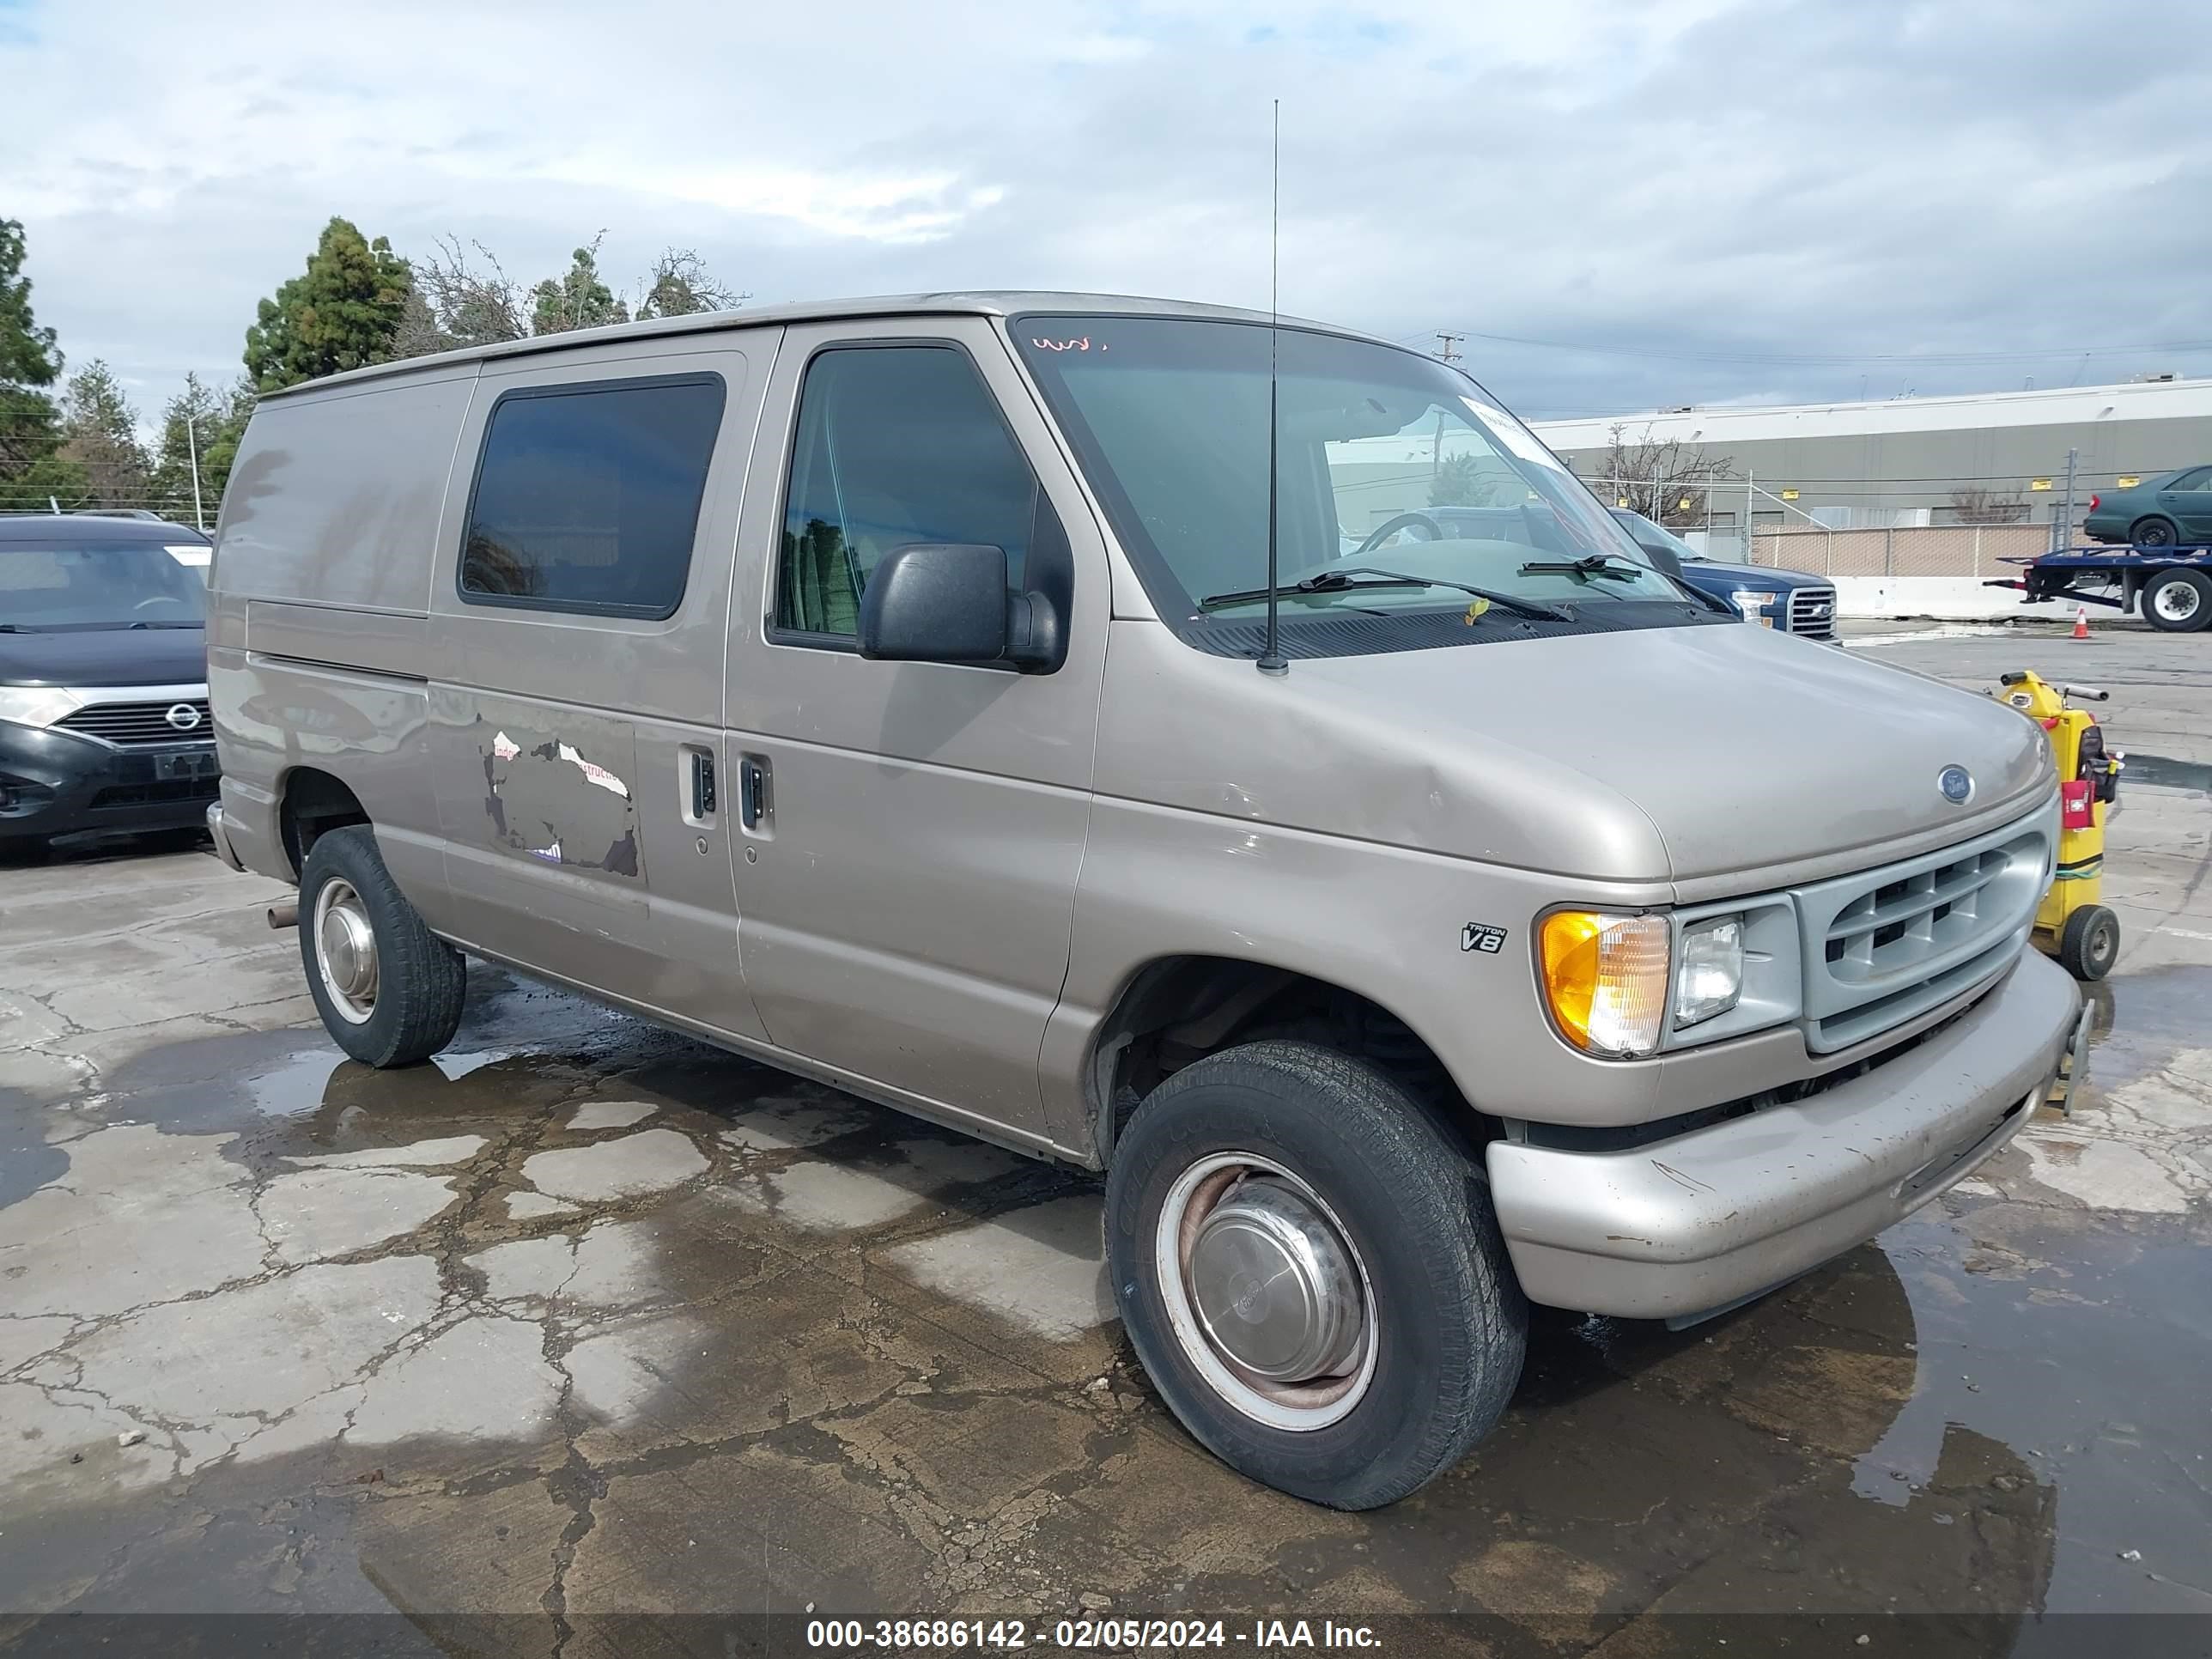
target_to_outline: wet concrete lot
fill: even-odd
[[[2130,791],[2113,830],[2107,890],[2128,927],[2119,973],[2099,991],[2096,1070],[2070,1121],[2048,1113],[1988,1171],[1878,1241],[1757,1304],[1692,1331],[1540,1315],[1526,1380],[1500,1431],[1453,1474],[1390,1510],[1342,1516],[1252,1486],[1213,1462],[1162,1410],[1125,1350],[1098,1268],[1097,1184],[939,1131],[479,967],[461,1040],[439,1066],[382,1075],[338,1060],[304,998],[294,934],[269,933],[259,908],[278,891],[195,854],[123,849],[0,870],[0,1651],[128,1647],[131,1613],[354,1613],[359,1623],[163,1626],[164,1647],[303,1649],[520,1653],[743,1650],[738,1629],[801,1644],[805,1615],[1028,1619],[1182,1615],[1224,1619],[1231,1649],[1258,1615],[1372,1623],[1393,1650],[1640,1655],[1727,1651],[2200,1652],[2212,1633],[2212,805],[2187,769],[2212,763],[2212,643],[2117,633],[2095,641],[1934,638],[1875,648],[1883,657],[1978,686],[2022,662],[2109,685],[2112,741],[2179,769]],[[634,1625],[626,1616],[766,1614],[788,1623]]]

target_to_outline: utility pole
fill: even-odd
[[[205,528],[197,450],[196,431],[191,410],[187,408],[185,412],[188,439],[188,451],[192,477],[196,526],[204,534]]]
[[[1444,363],[1449,364],[1458,360],[1460,355],[1454,349],[1456,343],[1464,335],[1438,331],[1439,349],[1435,355]],[[1440,477],[1441,463],[1441,445],[1444,425],[1444,412],[1440,409],[1437,414],[1436,430],[1432,441],[1432,495],[1436,480]]]
[[[2069,447],[2066,465],[2063,517],[2056,544],[2057,548],[2063,549],[2070,544],[2075,509],[2078,453],[2078,448]]]

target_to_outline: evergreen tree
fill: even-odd
[[[599,241],[596,238],[591,245],[574,249],[571,267],[560,279],[544,279],[533,291],[532,334],[540,336],[629,321],[628,309],[601,278],[595,261]]]
[[[301,381],[390,359],[412,283],[409,264],[392,253],[386,238],[368,241],[351,222],[336,216],[327,224],[303,273],[283,284],[274,297],[259,301],[257,321],[247,331],[244,362],[256,389],[272,392]]]
[[[81,467],[85,476],[85,505],[103,507],[147,506],[149,465],[137,434],[137,417],[124,390],[105,362],[96,360],[70,378],[62,399],[63,437],[60,456]]]
[[[54,398],[44,389],[55,384],[64,366],[53,329],[37,326],[31,303],[31,283],[21,273],[27,241],[21,222],[0,219],[0,510],[42,507],[51,495],[72,506],[82,494],[85,481],[81,469],[58,453],[63,434]]]

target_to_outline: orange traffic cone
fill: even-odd
[[[2077,617],[2070,637],[2075,640],[2087,640],[2090,636],[2087,619],[2086,605],[2077,605]]]

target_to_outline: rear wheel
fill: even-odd
[[[1507,1261],[1482,1172],[1442,1125],[1379,1069],[1310,1042],[1263,1040],[1212,1055],[1176,1073],[1146,1099],[1117,1142],[1107,1192],[1108,1256],[1119,1306],[1139,1359],[1168,1405],[1197,1439],[1250,1479],[1329,1506],[1358,1510],[1395,1502],[1450,1467],[1498,1420],[1519,1378],[1528,1311]]]
[[[2153,515],[2136,520],[2130,529],[2130,537],[2132,545],[2140,548],[2164,548],[2174,545],[2178,539],[2177,527],[2172,521],[2162,517]]]
[[[2190,632],[2201,630],[2212,622],[2212,579],[2198,570],[2176,568],[2157,574],[2142,589],[2140,604],[2142,616],[2154,628],[2165,631]]]
[[[354,825],[325,832],[314,841],[301,870],[298,925],[302,957],[312,994],[331,1036],[349,1055],[373,1066],[391,1067],[419,1062],[447,1046],[459,1025],[465,988],[465,967],[459,952],[431,933],[386,872],[370,828]]]
[[[2116,915],[2105,906],[2093,905],[2075,910],[2068,917],[2061,933],[2057,954],[2060,963],[2075,977],[2088,983],[2105,979],[2116,962],[2119,942],[2119,927]]]

